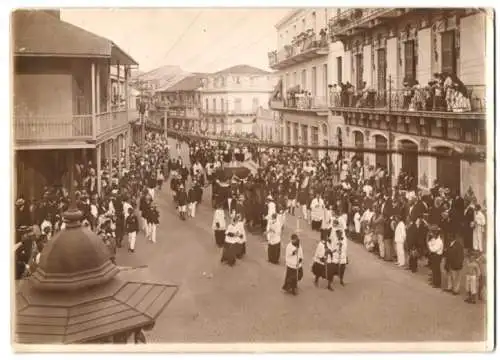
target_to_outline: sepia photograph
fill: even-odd
[[[11,343],[15,352],[78,351],[218,351],[225,352],[450,351],[486,352],[494,350],[494,209],[494,10],[489,8],[307,7],[219,7],[199,8],[18,8],[10,12],[11,194]]]

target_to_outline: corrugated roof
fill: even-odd
[[[63,21],[41,10],[15,10],[12,15],[13,51],[16,56],[57,56],[61,57],[65,56],[72,57],[109,57],[116,58],[122,65],[137,65],[137,62],[124,52],[115,44],[111,41],[105,38],[92,33],[69,23]]]
[[[269,72],[252,66],[246,65],[237,65],[220,71],[214,74],[217,74],[215,75],[224,74],[235,74],[256,75],[266,75],[271,73]]]
[[[202,80],[205,75],[203,74],[199,74],[195,75],[189,76],[162,91],[166,92],[189,91],[194,91],[198,89],[202,86]]]

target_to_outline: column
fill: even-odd
[[[363,81],[367,81],[367,87],[371,87],[373,85],[373,81],[372,56],[372,46],[370,45],[365,45],[363,48]]]
[[[101,111],[101,85],[100,72],[100,68],[99,64],[96,64],[95,66],[96,78],[96,112],[98,115]]]
[[[125,158],[126,168],[129,169],[130,167],[130,152],[131,136],[132,132],[129,130],[128,130],[125,135]]]
[[[121,178],[122,172],[121,153],[122,146],[122,142],[123,136],[121,135],[120,134],[117,138],[117,149],[118,157],[117,155],[118,163],[118,172],[119,178]]]
[[[119,108],[121,107],[121,96],[120,98],[121,93],[120,88],[121,88],[120,84],[121,85],[120,73],[121,67],[119,61],[117,64],[117,96]]]
[[[96,139],[97,135],[97,128],[96,107],[96,67],[94,61],[91,65],[91,97],[92,125],[92,133],[93,139]]]
[[[393,168],[392,166],[393,171],[392,182],[393,185],[397,184],[397,180],[401,169],[402,163],[402,154],[394,153],[392,155],[392,160]]]
[[[111,112],[112,104],[112,88],[110,72],[111,62],[112,61],[108,60],[107,69],[107,107],[106,111],[109,112]]]
[[[365,131],[363,135],[364,137],[364,148],[370,149],[374,149],[375,147],[375,142],[373,137],[370,133],[369,131]],[[364,159],[365,163],[369,166],[374,166],[375,168],[376,162],[376,158],[375,153],[365,152],[364,155]]]
[[[96,150],[96,166],[97,180],[98,194],[101,195],[102,180],[101,175],[101,146],[103,145],[97,145]]]

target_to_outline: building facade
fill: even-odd
[[[16,192],[28,199],[39,197],[44,186],[63,185],[69,189],[68,167],[71,157],[78,163],[92,162],[97,169],[98,177],[98,189],[100,189],[100,169],[102,160],[117,157],[125,149],[127,161],[131,134],[129,123],[137,118],[137,113],[129,107],[128,86],[115,86],[115,99],[124,99],[113,104],[111,66],[115,67],[116,79],[123,79],[126,84],[132,66],[138,64],[110,40],[95,35],[61,20],[59,11],[36,11],[20,10],[13,13],[14,99],[14,110],[13,115]]]
[[[283,132],[282,123],[280,120],[280,113],[271,109],[267,109],[263,107],[259,107],[257,111],[256,118],[256,125],[254,128],[253,133],[255,136],[257,138],[264,141],[277,142],[283,142]]]
[[[202,103],[200,91],[202,87],[205,74],[194,74],[187,77],[175,84],[167,88],[156,93],[157,97],[161,98],[162,103],[167,106],[167,127],[188,131],[199,131],[203,128],[201,112]]]
[[[253,133],[257,111],[261,107],[268,108],[269,99],[275,81],[273,75],[269,72],[246,65],[238,65],[206,76],[203,81],[203,86],[200,91],[201,95],[202,113],[201,130],[216,134],[227,133]]]
[[[439,151],[445,153],[484,153],[486,144],[486,122],[485,85],[486,57],[492,54],[486,50],[486,31],[488,15],[479,9],[415,9],[373,8],[369,9],[338,9],[329,22],[329,32],[331,39],[328,60],[330,71],[329,80],[338,87],[331,88],[329,99],[331,123],[342,124],[333,129],[333,133],[341,136],[344,146],[380,148],[404,148],[423,151]],[[366,164],[388,167],[395,181],[401,171],[412,174],[421,188],[430,188],[436,180],[453,191],[462,194],[472,189],[480,202],[485,199],[486,162],[464,160],[457,157],[418,156],[414,154],[396,154],[390,155],[365,153],[361,156]],[[345,91],[340,88],[350,84],[352,91]],[[438,85],[443,79],[445,87]]]
[[[271,107],[280,113],[280,118],[283,123],[283,140],[285,144],[300,145],[328,145],[330,141],[330,128],[328,107],[329,61],[328,19],[332,16],[333,9],[323,8],[306,8],[292,11],[276,24],[278,49],[268,53],[270,67],[277,71],[278,81],[271,98]],[[312,151],[315,156],[323,156],[325,152]]]

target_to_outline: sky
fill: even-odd
[[[274,25],[292,9],[288,8],[217,9],[211,8],[191,9],[118,9],[62,9],[61,14],[62,20],[66,21],[111,40],[135,59],[139,64],[139,70],[148,71],[164,65],[178,65],[184,70],[192,72],[215,72],[234,65],[245,64],[269,70],[267,53],[275,49],[277,42],[277,33]]]

